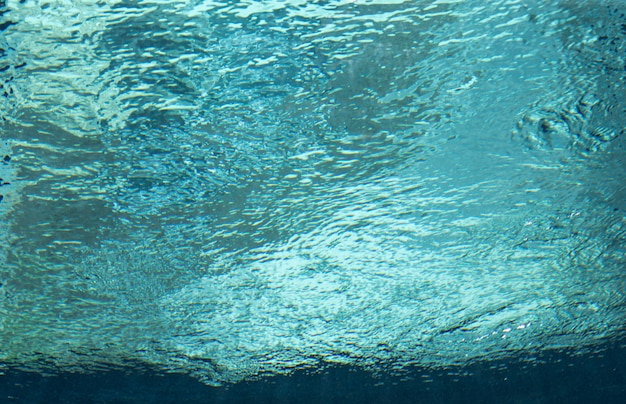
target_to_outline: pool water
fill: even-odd
[[[423,374],[473,374],[486,363],[514,363],[531,368],[558,358],[597,358],[609,349],[621,352],[626,311],[626,171],[625,3],[607,0],[587,2],[414,0],[258,1],[157,0],[84,2],[0,0],[0,218],[0,365],[7,370],[79,376],[143,365],[156,373],[185,375],[205,386],[237,386],[328,369],[351,369],[363,378],[396,378],[431,383]]]

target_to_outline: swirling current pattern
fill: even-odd
[[[0,275],[0,357],[3,362],[36,369],[59,365],[82,371],[140,360],[168,371],[190,372],[208,383],[234,382],[245,378],[331,363],[356,365],[379,371],[416,364],[439,367],[558,348],[592,349],[604,341],[624,337],[626,226],[624,171],[626,8],[603,0],[580,4],[564,1],[245,0],[105,1],[0,1],[0,155],[1,270]]]

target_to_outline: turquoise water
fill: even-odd
[[[376,372],[397,372],[410,365],[443,368],[489,358],[532,357],[549,349],[593,351],[624,336],[625,296],[625,171],[624,6],[618,2],[468,1],[140,1],[71,2],[29,1],[4,2],[0,38],[0,118],[0,155],[10,157],[0,165],[1,188],[0,357],[3,363],[44,372],[51,365],[85,372],[134,361],[192,374],[210,385],[328,364],[357,366]]]

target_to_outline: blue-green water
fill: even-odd
[[[615,1],[366,1],[70,1],[6,1],[0,35],[0,134],[2,142],[1,185],[0,359],[4,364],[45,372],[50,365],[79,372],[137,361],[168,371],[184,371],[211,385],[329,364],[348,365],[385,373],[416,365],[438,369],[482,360],[521,356],[529,359],[546,350],[593,351],[624,337],[626,276],[625,131],[625,5]]]

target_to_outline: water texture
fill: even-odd
[[[547,349],[592,350],[624,336],[626,275],[625,102],[626,6],[617,1],[392,1],[374,0],[322,1],[12,1],[0,2],[0,195],[0,359],[4,364],[42,371],[52,366],[87,371],[136,361],[193,374],[211,385],[334,362],[387,372],[415,364],[440,368],[515,355],[530,358]]]

